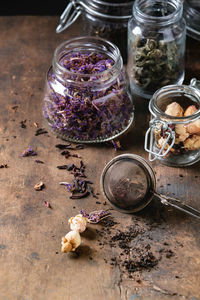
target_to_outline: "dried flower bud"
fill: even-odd
[[[183,115],[183,110],[181,106],[176,102],[172,102],[172,103],[168,105],[165,111],[165,114],[176,117],[182,117]]]
[[[83,217],[80,213],[79,215],[74,216],[76,217],[71,217],[68,221],[68,222],[70,225],[70,229],[74,231],[78,231],[80,233],[84,232],[86,228],[87,224],[87,218]]]
[[[72,251],[72,252],[76,250],[77,248],[81,243],[81,238],[79,232],[75,231],[70,231],[64,236],[66,237],[62,237],[61,246],[62,244],[61,251],[61,252],[66,253]]]

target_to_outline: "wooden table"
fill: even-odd
[[[111,145],[102,145],[88,146],[79,152],[86,166],[87,177],[94,182],[95,191],[100,193],[98,200],[90,196],[84,199],[76,200],[69,199],[69,193],[58,182],[72,180],[72,175],[65,171],[56,169],[57,166],[67,162],[55,147],[59,141],[54,134],[35,136],[35,121],[42,127],[41,105],[46,72],[51,64],[52,57],[55,47],[66,39],[80,35],[80,26],[78,22],[68,30],[59,35],[54,32],[60,18],[54,16],[14,16],[0,18],[0,64],[1,68],[0,79],[0,164],[8,164],[8,168],[0,169],[0,182],[1,186],[0,199],[1,203],[0,218],[1,229],[0,238],[0,300],[95,300],[104,299],[109,300],[162,299],[182,299],[195,300],[200,299],[200,248],[199,221],[176,210],[153,202],[144,211],[134,215],[123,214],[113,210],[112,217],[118,224],[111,228],[112,235],[117,229],[126,230],[127,225],[138,226],[144,229],[144,234],[140,236],[139,242],[149,244],[154,254],[161,258],[154,268],[132,273],[132,278],[117,264],[111,264],[113,257],[119,260],[121,249],[108,244],[102,246],[101,239],[96,229],[101,230],[103,225],[89,225],[87,230],[82,236],[83,243],[78,255],[60,253],[61,238],[69,231],[67,219],[79,213],[80,209],[89,211],[108,208],[100,191],[99,179],[103,168],[110,159],[121,153],[136,153],[147,159],[147,154],[143,151],[144,134],[147,127],[148,114],[147,101],[135,99],[136,107],[136,123],[134,129],[122,141],[123,149],[117,153]],[[157,181],[157,191],[178,197],[195,208],[200,209],[199,182],[199,163],[187,168],[169,168],[156,162],[152,164],[156,173]],[[193,77],[199,78],[200,62],[200,43],[188,38],[186,58],[186,84]],[[35,157],[20,157],[21,154],[28,145],[38,149],[37,159],[44,161],[44,164],[35,164]],[[37,193],[32,187],[41,180],[45,183],[45,189]],[[44,201],[50,202],[52,209],[46,208]],[[26,128],[22,128],[20,121],[25,121]],[[74,163],[79,159],[73,158]]]

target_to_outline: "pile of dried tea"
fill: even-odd
[[[65,71],[62,78],[56,78],[51,68],[47,75],[48,86],[44,101],[43,112],[45,118],[53,130],[60,136],[69,140],[82,141],[93,141],[105,139],[112,137],[125,129],[129,124],[133,109],[129,96],[125,90],[126,85],[125,78],[123,73],[111,81],[110,76],[114,64],[114,60],[99,53],[90,52],[84,53],[74,52],[64,56],[59,63]]]

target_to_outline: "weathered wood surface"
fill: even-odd
[[[87,167],[86,171],[88,178],[94,182],[95,191],[100,193],[99,200],[103,204],[96,204],[96,199],[91,197],[74,201],[69,199],[65,188],[58,185],[60,181],[71,180],[72,176],[65,171],[59,170],[55,166],[65,163],[65,159],[59,155],[59,151],[54,147],[58,140],[50,131],[48,135],[35,136],[34,121],[42,126],[41,106],[45,76],[52,59],[53,51],[59,43],[71,37],[80,35],[80,27],[78,23],[58,36],[55,32],[59,17],[13,16],[0,18],[0,138],[0,164],[6,163],[10,167],[0,170],[0,201],[1,205],[0,216],[0,300],[100,300],[179,299],[200,299],[200,248],[199,221],[178,211],[153,202],[142,212],[135,215],[126,215],[113,210],[114,219],[119,223],[116,228],[122,228],[137,222],[141,227],[147,228],[149,223],[154,225],[146,238],[156,254],[166,242],[174,253],[169,259],[164,254],[156,267],[149,271],[136,272],[131,279],[117,266],[112,266],[108,263],[113,256],[119,257],[120,249],[99,245],[96,228],[100,229],[101,225],[90,225],[88,231],[83,236],[83,243],[80,257],[60,253],[60,239],[68,230],[67,218],[77,214],[82,207],[88,211],[105,208],[103,196],[100,192],[99,179],[103,168],[110,159],[121,153],[135,153],[147,158],[143,149],[144,133],[147,127],[148,113],[146,101],[136,98],[136,126],[122,141],[123,150],[116,152],[111,145],[88,146],[80,152]],[[200,164],[181,169],[162,166],[156,162],[152,164],[157,176],[157,190],[177,197],[200,210],[199,182]],[[193,76],[198,78],[200,69],[199,43],[188,38],[186,61],[186,84]],[[38,159],[44,160],[45,164],[35,164],[35,157],[21,158],[20,154],[28,146],[37,147]],[[32,187],[40,180],[44,181],[47,188],[37,193]],[[49,201],[53,209],[45,208],[44,200]],[[27,128],[21,128],[20,124],[21,120],[26,120]],[[10,107],[18,105],[16,112]],[[108,260],[107,265],[104,259]]]

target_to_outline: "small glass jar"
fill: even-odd
[[[87,143],[108,141],[120,136],[132,126],[134,116],[132,100],[127,89],[127,82],[119,49],[112,43],[100,38],[86,36],[66,41],[57,47],[54,53],[52,64],[47,74],[43,104],[43,115],[51,129],[61,138],[70,141]]]
[[[145,98],[150,99],[156,90],[166,85],[175,84],[182,84],[184,77],[184,66],[185,40],[186,29],[185,22],[182,16],[183,6],[181,0],[135,0],[133,8],[133,16],[128,23],[128,64],[127,68],[130,82],[130,88],[133,93]]]
[[[166,86],[160,89],[155,93],[150,101],[149,106],[151,117],[150,126],[145,135],[145,143],[144,147],[147,152],[149,152],[149,161],[160,160],[158,161],[168,166],[181,167],[191,165],[200,160],[200,91],[198,88],[198,82],[192,78],[190,86],[184,85],[172,85]]]
[[[198,0],[184,0],[184,16],[187,26],[187,35],[199,41],[200,41],[200,1]]]
[[[71,0],[63,13],[60,18],[60,23],[56,30],[58,32],[60,32],[67,28],[81,15],[83,21],[83,25],[81,29],[83,35],[98,36],[106,39],[112,42],[117,45],[120,50],[122,57],[125,63],[127,60],[127,27],[128,21],[132,14],[133,0],[127,0],[123,1],[119,0],[108,0],[104,1],[98,0]]]

